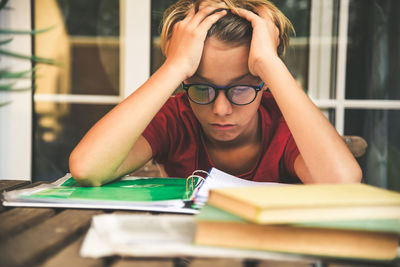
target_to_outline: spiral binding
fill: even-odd
[[[194,198],[195,194],[199,188],[205,181],[206,178],[202,176],[199,175],[200,173],[204,175],[208,176],[209,173],[207,171],[201,170],[195,170],[186,180],[186,193],[188,194],[192,191],[193,193],[190,198],[191,200]],[[194,182],[194,178],[198,178],[198,180],[195,184]],[[191,186],[190,184],[191,181]]]

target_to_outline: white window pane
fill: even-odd
[[[119,1],[95,0],[86,1],[74,0],[42,0],[34,2],[34,21],[35,29],[42,29],[52,26],[56,26],[47,32],[35,36],[35,55],[43,57],[51,58],[60,62],[62,66],[39,65],[36,83],[36,94],[74,94],[97,95],[119,95],[119,50],[120,45],[119,38]]]

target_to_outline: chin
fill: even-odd
[[[210,136],[214,141],[224,143],[232,142],[236,140],[237,136],[238,135],[230,134],[215,134],[217,135],[212,135]]]

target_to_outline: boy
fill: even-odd
[[[162,36],[162,48],[167,60],[145,83],[92,127],[70,155],[70,170],[74,178],[83,185],[97,186],[113,180],[139,168],[152,158],[163,165],[168,175],[175,177],[187,177],[196,169],[209,170],[212,166],[239,177],[256,181],[319,183],[360,182],[361,170],[351,153],[333,127],[298,85],[280,58],[287,46],[291,24],[275,6],[266,0],[181,0],[167,10],[164,16]],[[182,83],[186,92],[170,97],[173,92]]]

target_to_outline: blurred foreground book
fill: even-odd
[[[280,252],[329,257],[376,260],[392,260],[397,257],[400,231],[400,219],[382,219],[356,220],[287,224],[259,224],[251,223],[239,217],[207,204],[196,216],[197,226],[194,244],[202,245],[246,249],[261,251]]]

